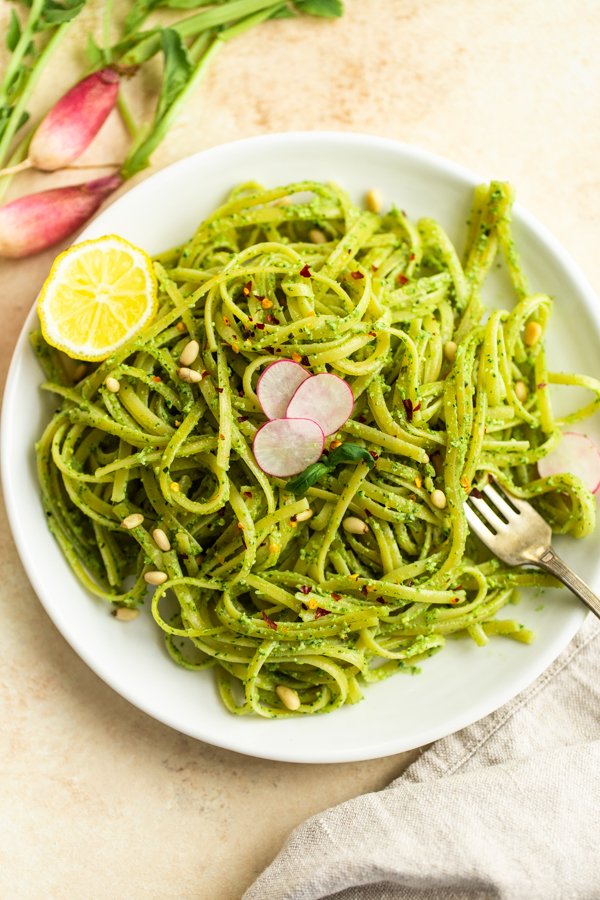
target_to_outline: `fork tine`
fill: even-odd
[[[488,484],[483,489],[484,494],[489,498],[499,511],[510,522],[516,515],[520,515],[509,504],[502,493],[494,488],[492,485]]]
[[[487,545],[488,543],[494,536],[490,530],[484,525],[469,504],[465,503],[463,507],[470,530],[479,537],[480,540]]]
[[[471,495],[469,501],[479,512],[485,520],[495,531],[499,533],[507,527],[505,522],[500,518],[486,500]]]

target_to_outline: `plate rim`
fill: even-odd
[[[362,761],[385,757],[417,748],[455,733],[494,712],[529,687],[554,661],[567,646],[588,616],[584,609],[574,610],[560,633],[523,668],[516,688],[513,683],[474,703],[461,715],[454,715],[451,727],[428,727],[404,743],[401,738],[375,741],[368,749],[340,749],[324,753],[317,747],[311,754],[304,749],[295,753],[293,745],[285,752],[270,753],[267,745],[262,752],[246,749],[223,730],[219,735],[203,732],[201,719],[197,728],[186,728],[165,710],[159,711],[116,678],[97,661],[86,643],[78,639],[76,630],[71,631],[52,603],[46,601],[45,586],[19,521],[17,492],[11,483],[9,468],[11,453],[8,424],[10,412],[14,405],[18,371],[36,315],[35,300],[23,323],[13,350],[5,384],[0,422],[0,473],[8,521],[22,566],[39,602],[57,630],[79,657],[104,683],[134,706],[161,723],[196,740],[252,757],[284,762],[317,764]],[[289,142],[317,144],[322,141],[343,144],[360,144],[395,152],[401,157],[430,165],[472,187],[486,179],[459,163],[413,144],[359,132],[318,130],[268,133],[215,145],[169,164],[131,187],[106,206],[88,223],[73,243],[87,239],[87,232],[107,210],[135,191],[141,191],[147,183],[160,184],[196,165],[198,158],[210,158],[229,148],[268,143],[275,146]],[[546,226],[517,202],[514,206],[514,216],[530,230],[559,262],[576,285],[582,301],[600,336],[600,308],[594,290],[576,261]]]

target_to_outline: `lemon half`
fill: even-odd
[[[68,356],[81,360],[98,361],[106,358],[120,346],[129,340],[151,321],[157,311],[157,283],[150,257],[142,250],[117,235],[109,235],[77,244],[57,256],[39,296],[37,306],[43,335],[47,343],[65,352]]]

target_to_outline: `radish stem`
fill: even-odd
[[[8,93],[22,64],[23,59],[31,43],[34,30],[43,8],[44,4],[44,0],[34,0],[31,7],[30,12],[24,25],[18,42],[12,54],[3,78],[2,85],[0,92],[0,106],[8,105]]]
[[[69,22],[60,25],[41,53],[18,100],[13,109],[4,132],[0,141],[0,166],[4,163],[11,143],[25,112],[26,106],[37,83],[42,74],[45,65],[66,34],[71,23]]]

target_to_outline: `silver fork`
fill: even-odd
[[[556,577],[593,611],[600,619],[600,598],[559,558],[550,545],[552,535],[551,528],[529,503],[510,495],[505,495],[488,484],[483,490],[485,497],[470,496],[464,506],[469,527],[489,549],[504,562],[512,566],[529,564],[545,569]]]

